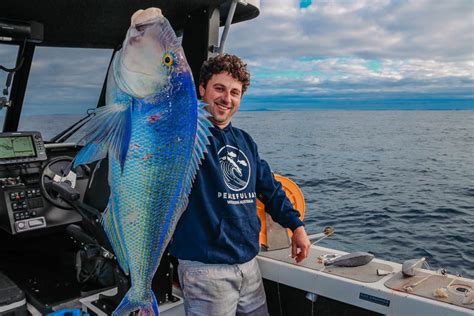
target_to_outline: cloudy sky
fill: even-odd
[[[254,99],[263,100],[267,98],[285,100],[289,103],[312,103],[323,100],[350,102],[355,100],[420,99],[469,99],[473,109],[474,85],[474,0],[439,1],[435,0],[398,1],[383,0],[331,1],[287,0],[261,0],[261,14],[257,19],[236,25],[231,30],[227,50],[245,58],[253,74],[253,85],[249,94]]]
[[[226,44],[226,51],[241,56],[248,64],[252,74],[252,85],[243,102],[242,109],[357,108],[382,109],[393,108],[474,109],[474,0],[414,0],[410,1],[372,0],[330,0],[326,1],[306,0],[261,0],[261,12],[259,18],[232,26]],[[57,104],[81,104],[81,108],[94,107],[97,99],[111,52],[99,50],[78,53],[70,49],[38,50],[31,74],[34,79],[29,84],[25,105],[26,110],[41,106],[42,111],[57,108]],[[0,64],[12,67],[15,55],[12,47],[0,47]],[[6,76],[0,72],[0,85],[4,83]]]

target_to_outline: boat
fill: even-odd
[[[6,91],[0,98],[0,106],[5,114],[0,144],[0,315],[108,315],[128,286],[128,280],[119,270],[113,254],[96,221],[108,198],[105,165],[96,170],[94,165],[82,167],[72,172],[63,172],[82,146],[73,141],[80,128],[94,113],[89,112],[54,135],[47,136],[49,126],[33,131],[21,129],[20,121],[25,115],[24,104],[34,59],[39,50],[60,47],[75,49],[106,49],[113,53],[119,49],[133,12],[151,6],[160,7],[182,41],[186,56],[196,79],[202,61],[223,50],[230,26],[256,18],[260,11],[260,0],[100,0],[72,0],[66,1],[44,0],[33,5],[29,0],[1,0],[0,5],[0,48],[7,46],[17,55],[12,68],[0,63],[6,72]],[[289,256],[288,232],[262,214],[262,250],[257,257],[264,281],[270,315],[474,315],[474,280],[423,268],[423,258],[416,258],[403,264],[375,258],[369,254],[351,254],[313,244],[309,257],[301,263],[295,263]],[[184,315],[183,296],[175,277],[176,261],[165,255],[155,277],[161,316]],[[280,179],[298,209],[304,214],[304,200],[290,180]],[[105,101],[105,81],[97,97],[97,107],[103,106]],[[329,237],[331,229],[313,236],[319,239]],[[219,27],[224,27],[223,35],[219,36]]]

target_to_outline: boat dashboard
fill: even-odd
[[[40,132],[12,132],[8,133],[0,133],[0,228],[12,235],[26,235],[31,232],[45,231],[56,227],[80,222],[83,218],[75,211],[51,189],[51,182],[66,181],[83,196],[89,180],[90,171],[87,166],[79,167],[71,171],[71,163],[79,148],[74,144],[45,144]]]

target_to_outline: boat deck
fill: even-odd
[[[427,270],[422,270],[419,276],[411,277],[401,277],[401,264],[382,260],[376,258],[363,267],[348,268],[324,266],[318,258],[323,254],[337,254],[342,255],[347,253],[331,249],[312,245],[310,256],[301,263],[297,263],[289,257],[290,249],[262,252],[257,256],[261,269],[263,278],[315,294],[379,313],[389,315],[448,315],[453,316],[460,315],[474,315],[474,304],[467,305],[461,304],[465,292],[461,288],[473,288],[474,284],[472,280],[461,278],[457,278],[451,285],[456,284],[457,286],[448,291],[450,297],[442,299],[434,297],[433,293],[437,288],[444,287],[452,281],[455,276],[451,275],[440,277],[434,272]],[[407,284],[414,284],[428,274],[434,275],[426,284],[420,283],[407,292]],[[384,276],[377,275],[377,269],[385,270],[388,274]]]

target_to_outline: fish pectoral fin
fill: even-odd
[[[97,109],[94,116],[85,126],[87,133],[78,143],[86,142],[86,146],[79,152],[74,161],[74,167],[83,164],[103,159],[109,151],[119,161],[123,170],[131,134],[131,106],[127,104],[112,104]]]
[[[107,154],[107,147],[103,144],[98,144],[90,143],[83,147],[79,153],[78,153],[74,159],[74,168],[78,166],[79,165],[91,163],[95,161],[101,160],[105,158]]]
[[[198,102],[198,109],[205,109],[209,104],[205,102],[204,102],[201,100],[196,101]],[[207,113],[207,116],[210,116],[210,113]]]

